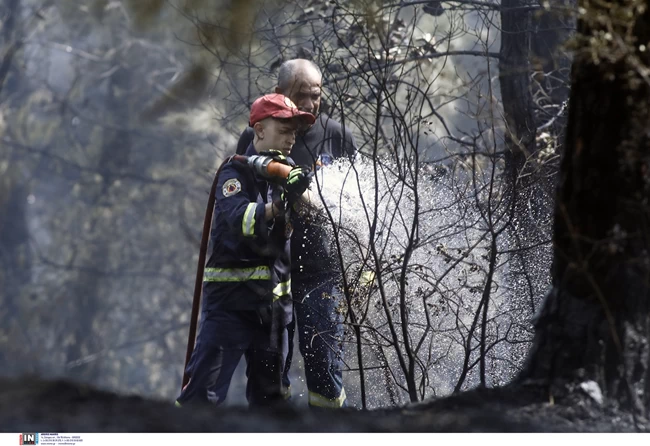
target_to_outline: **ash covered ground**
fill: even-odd
[[[6,432],[44,431],[81,433],[86,432],[304,432],[331,432],[344,433],[369,432],[647,432],[650,426],[647,420],[633,418],[630,414],[605,401],[601,403],[579,386],[567,386],[557,391],[551,403],[548,391],[533,385],[504,387],[499,389],[474,390],[439,399],[391,409],[363,411],[352,409],[331,412],[311,411],[289,405],[270,409],[222,408],[175,408],[170,401],[149,400],[133,395],[121,395],[66,381],[46,381],[30,377],[26,378],[0,380],[0,430]]]

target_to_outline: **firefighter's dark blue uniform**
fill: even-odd
[[[247,397],[250,405],[264,405],[284,400],[281,378],[287,355],[287,325],[292,319],[289,243],[291,232],[290,218],[277,218],[269,222],[265,221],[265,203],[280,199],[281,189],[258,176],[247,166],[231,160],[221,168],[217,185],[215,206],[210,238],[212,249],[204,274],[201,322],[195,347],[186,370],[190,378],[176,402],[177,406],[198,402],[222,403],[225,399],[232,376],[243,354],[247,361]],[[245,155],[258,154],[251,143]]]

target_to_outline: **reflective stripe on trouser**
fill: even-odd
[[[308,401],[310,406],[320,407],[325,408],[341,408],[345,402],[346,398],[345,388],[342,388],[339,397],[332,399],[327,398],[321,395],[311,391],[309,391],[308,396]]]
[[[242,221],[242,234],[245,236],[255,236],[255,215],[257,207],[257,203],[250,203],[245,210],[244,215]]]
[[[274,302],[279,299],[283,296],[289,294],[291,290],[291,278],[287,281],[278,283],[274,288],[273,293],[273,300]]]
[[[204,276],[203,280],[206,282],[242,282],[250,280],[271,280],[270,268],[266,266],[258,266],[260,267],[242,268],[205,268]]]

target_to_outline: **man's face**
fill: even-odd
[[[298,72],[294,77],[294,81],[286,91],[279,91],[283,94],[291,99],[301,111],[305,111],[317,116],[319,110],[321,99],[321,80],[317,73],[303,70]]]
[[[264,120],[264,143],[267,150],[279,150],[287,157],[294,144],[296,139],[296,133],[299,123],[297,119],[278,119],[271,118]]]

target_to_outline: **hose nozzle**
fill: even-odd
[[[259,155],[244,156],[240,155],[234,155],[233,158],[236,161],[248,164],[254,171],[264,178],[270,180],[286,179],[293,167],[275,160],[271,157]]]

